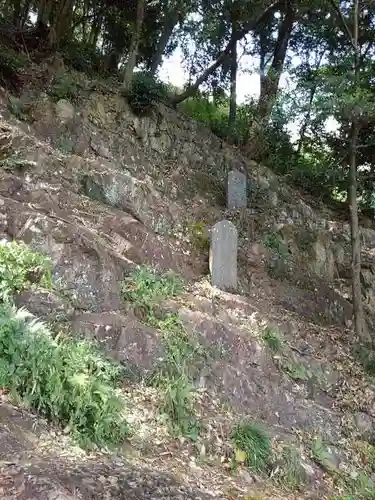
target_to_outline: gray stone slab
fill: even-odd
[[[238,237],[237,230],[233,223],[227,220],[223,220],[215,224],[211,231],[210,262],[211,284],[223,290],[235,290],[237,287],[237,243]]]
[[[237,170],[233,170],[228,173],[227,184],[227,207],[231,210],[235,210],[245,208],[247,207],[247,180],[246,175],[241,172]]]

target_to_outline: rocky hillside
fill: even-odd
[[[124,445],[111,452],[100,449],[88,452],[76,446],[69,433],[19,403],[4,389],[1,398],[0,490],[5,498],[85,498],[262,498],[266,499],[317,498],[374,498],[375,444],[374,354],[367,346],[358,347],[351,328],[351,304],[348,298],[350,267],[350,232],[346,218],[302,195],[281,182],[270,170],[248,159],[196,123],[164,106],[142,119],[133,114],[124,98],[107,82],[89,81],[81,75],[61,72],[51,76],[40,66],[26,81],[20,96],[0,93],[0,239],[24,241],[33,251],[48,255],[52,261],[52,287],[33,285],[17,291],[14,302],[69,336],[97,340],[108,357],[121,363],[128,375],[122,379],[122,396],[126,402],[126,418],[132,430]],[[210,287],[208,273],[209,228],[224,217],[235,223],[239,232],[239,295],[224,293]],[[375,318],[374,256],[375,229],[362,228],[364,297],[370,326]],[[249,175],[249,207],[239,213],[225,209],[225,181],[227,172],[235,167]],[[167,380],[185,380],[184,389],[152,383],[172,358],[177,375]],[[180,289],[168,273],[172,269],[184,281]]]

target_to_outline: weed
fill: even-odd
[[[159,274],[150,268],[146,267],[141,267],[124,279],[122,286],[122,291],[124,299],[134,303],[146,317],[151,316],[154,308],[164,300],[177,296],[183,291],[183,282],[177,275],[171,272],[162,274]]]
[[[373,480],[364,472],[360,472],[355,480],[351,479],[347,481],[347,485],[348,495],[344,497],[347,500],[375,500],[375,484]]]
[[[280,459],[281,466],[276,469],[274,473],[276,480],[290,490],[295,490],[300,489],[307,479],[307,475],[306,471],[302,465],[300,456],[297,450],[293,448],[288,447],[283,449]]]
[[[163,391],[163,402],[161,410],[166,416],[173,433],[187,436],[194,440],[196,439],[199,429],[199,425],[194,414],[193,406],[195,389],[192,382],[191,371],[191,365],[196,356],[202,354],[201,347],[193,345],[184,327],[176,314],[169,314],[163,320],[153,319],[153,326],[157,328],[162,332],[166,346],[166,358],[163,364],[150,380],[151,384]]]
[[[59,151],[66,155],[70,154],[73,152],[74,146],[72,139],[67,137],[59,136],[56,141],[55,146]]]
[[[191,232],[191,239],[193,247],[200,251],[208,252],[210,247],[210,240],[206,228],[207,224],[203,220],[199,221],[196,221],[190,224],[189,229],[190,234]]]
[[[50,259],[44,255],[33,251],[27,245],[22,242],[4,242],[0,244],[0,301],[11,301],[13,296],[23,290],[31,288],[35,284],[48,288],[52,287],[52,279],[51,275],[52,267],[52,263]]]
[[[53,340],[51,333],[44,324],[34,319],[27,311],[2,304],[0,308],[0,388],[5,388],[15,397],[50,420],[55,420],[68,431],[83,445],[95,444],[102,447],[121,443],[130,431],[122,416],[123,404],[115,385],[121,374],[120,367],[106,360],[92,345],[85,341],[76,341],[58,336]]]
[[[265,247],[266,248],[275,253],[281,258],[285,258],[287,256],[288,252],[287,246],[282,239],[282,237],[278,234],[274,232],[265,235],[263,239],[263,243]]]
[[[264,331],[263,334],[263,340],[270,349],[275,353],[279,352],[282,350],[283,346],[283,340],[282,336],[280,332],[267,326]]]
[[[306,381],[311,379],[312,375],[311,371],[302,364],[288,359],[284,359],[280,361],[280,365],[283,370],[294,380],[299,381]]]
[[[355,355],[363,366],[366,372],[371,376],[375,376],[375,352],[373,344],[368,343],[361,345],[357,345],[354,350]]]
[[[65,99],[74,100],[77,96],[82,87],[82,85],[78,80],[76,76],[70,73],[61,72],[56,75],[55,81],[49,91],[49,94],[55,102],[61,99]]]
[[[238,424],[233,430],[231,436],[232,441],[236,449],[241,451],[243,454],[244,461],[246,465],[256,470],[261,471],[265,469],[268,466],[271,454],[271,444],[270,440],[263,430],[260,427],[249,422],[244,422]]]
[[[17,153],[1,158],[0,159],[0,168],[6,171],[17,171],[21,172],[32,166],[32,167],[36,165],[35,162],[30,161],[25,159],[21,157],[19,153]]]

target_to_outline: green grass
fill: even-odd
[[[240,450],[244,455],[244,461],[248,467],[258,471],[263,471],[268,467],[271,456],[271,442],[269,438],[261,427],[250,422],[241,422],[232,430],[231,439],[236,450]]]
[[[52,288],[52,283],[51,273],[52,271],[52,261],[46,256],[31,250],[31,248],[22,242],[13,241],[0,244],[0,301],[5,302],[12,301],[14,295],[35,285],[41,286],[45,288]]]
[[[109,361],[92,345],[85,341],[78,341],[58,336],[54,338],[46,326],[32,317],[27,311],[3,304],[0,308],[0,387],[9,391],[15,399],[35,410],[48,419],[59,423],[66,431],[70,431],[80,444],[87,446],[94,445],[105,447],[121,444],[129,432],[129,428],[122,415],[123,409],[123,402],[116,386],[122,372],[120,366]]]
[[[283,347],[283,340],[282,336],[280,332],[267,326],[264,331],[263,334],[263,340],[270,349],[275,353],[277,353],[281,351]]]
[[[280,459],[280,466],[275,474],[276,481],[289,490],[293,491],[301,489],[307,480],[307,472],[301,464],[301,457],[297,450],[293,448],[288,447],[283,449]]]
[[[148,267],[140,267],[128,276],[122,283],[122,291],[124,299],[134,303],[146,318],[153,315],[153,309],[166,299],[178,296],[183,291],[183,282],[175,273],[171,272],[160,274]]]
[[[163,364],[152,377],[150,382],[162,392],[162,403],[161,412],[166,418],[173,434],[186,436],[195,441],[199,431],[199,424],[194,413],[194,407],[195,389],[192,378],[192,367],[195,359],[204,354],[201,347],[193,344],[177,314],[170,314],[161,320],[154,319],[153,326],[161,330],[166,346],[166,358]]]

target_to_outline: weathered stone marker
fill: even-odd
[[[245,208],[247,207],[247,180],[246,175],[241,172],[237,170],[233,170],[228,173],[227,184],[227,207],[231,210],[235,210]]]
[[[214,225],[211,231],[211,237],[210,256],[209,261],[211,277],[211,285],[224,290],[237,289],[237,238],[238,240],[237,230],[233,223],[227,220],[222,220]]]

